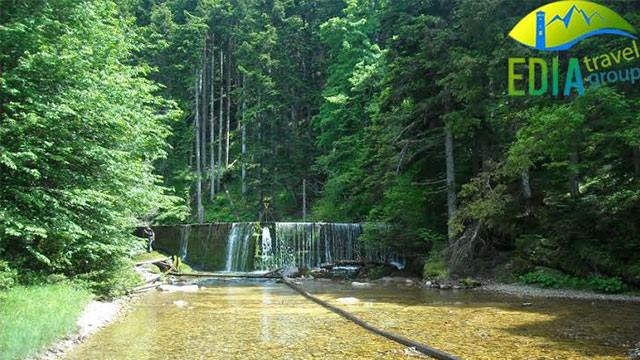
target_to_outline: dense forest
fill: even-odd
[[[587,87],[584,96],[508,96],[508,58],[567,58],[567,53],[543,53],[525,47],[507,36],[517,21],[546,1],[496,0],[146,0],[100,1],[74,0],[26,1],[0,0],[0,287],[59,277],[85,279],[98,291],[113,292],[127,275],[122,269],[129,256],[143,245],[130,234],[136,225],[188,222],[285,221],[357,222],[389,225],[365,227],[364,241],[383,243],[411,256],[425,276],[486,273],[491,276],[519,276],[529,282],[588,282],[598,289],[613,292],[640,285],[640,100],[637,84]],[[582,42],[571,50],[571,57],[580,58],[630,46],[629,38],[602,35]],[[640,1],[600,1],[634,24],[640,24]]]

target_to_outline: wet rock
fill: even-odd
[[[410,278],[402,277],[396,277],[386,276],[374,281],[379,282],[388,283],[405,284],[413,284],[417,281],[415,280]]]
[[[358,274],[362,267],[356,266],[334,266],[330,271],[330,277],[337,279],[352,279],[358,276]]]
[[[284,270],[283,275],[287,277],[292,278],[299,277],[301,274],[300,270],[296,267],[289,267]]]
[[[174,292],[190,292],[190,293],[199,291],[198,290],[198,285],[183,285],[185,286],[169,285],[163,284],[158,287],[158,290],[171,293]]]
[[[483,284],[479,281],[471,278],[464,278],[466,279],[461,279],[459,282],[460,285],[466,288],[473,288],[481,286]]]
[[[440,283],[439,288],[445,290],[452,289],[452,285],[448,284],[441,284]]]
[[[406,348],[403,350],[403,354],[404,356],[413,357],[423,357],[425,356],[421,353],[417,351],[415,347],[408,347],[410,348]]]
[[[630,359],[633,360],[640,360],[640,342],[638,343],[637,343],[634,349],[630,350],[629,355]]]
[[[533,306],[533,304],[529,302],[524,302],[523,304],[522,302],[522,307],[529,307]]]

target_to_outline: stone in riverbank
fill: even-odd
[[[368,288],[372,286],[372,284],[371,283],[363,282],[355,282],[355,281],[351,283],[351,286],[355,288]]]
[[[635,347],[629,353],[630,359],[635,360],[640,360],[640,342],[638,342]]]
[[[449,290],[451,289],[456,290],[465,289],[469,289],[481,286],[480,282],[476,280],[468,278],[458,280],[426,280],[421,284],[425,287],[430,288],[435,288],[445,290]]]

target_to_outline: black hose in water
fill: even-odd
[[[289,278],[282,277],[283,282],[295,291],[299,293],[304,297],[343,317],[371,332],[409,347],[413,347],[418,351],[424,354],[440,360],[461,360],[459,357],[452,355],[426,345],[422,344],[401,336],[391,333],[385,331],[375,327],[360,319],[348,312],[332,305],[312,295],[293,283]]]

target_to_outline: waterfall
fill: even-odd
[[[180,251],[179,255],[181,259],[183,261],[187,258],[188,246],[189,239],[191,227],[190,225],[186,225],[180,228]]]
[[[363,258],[359,246],[358,238],[362,232],[362,227],[358,224],[307,223],[276,223],[275,267],[295,266],[308,268],[317,267],[324,263],[331,263],[341,260],[359,260]]]
[[[155,227],[157,247],[171,254],[176,254],[195,269],[202,270],[225,270],[230,272],[239,271],[268,270],[290,267],[316,268],[324,264],[334,264],[340,261],[369,261],[392,264],[400,268],[404,267],[405,262],[402,256],[385,245],[366,242],[360,238],[363,231],[362,225],[353,223],[310,223],[279,222],[275,223],[264,223],[259,226],[255,223],[208,224]]]
[[[226,262],[225,271],[248,271],[252,270],[252,265],[249,261],[253,258],[252,243],[252,237],[254,230],[254,223],[233,223],[228,237],[226,253]]]

